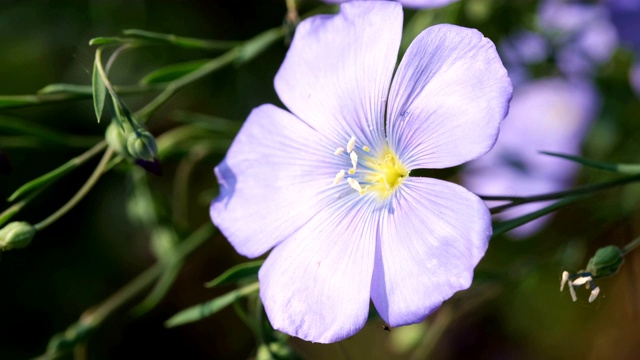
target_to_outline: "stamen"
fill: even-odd
[[[353,189],[357,191],[358,191],[362,196],[365,192],[360,185],[358,181],[353,179],[354,178],[347,178],[347,180],[349,184]]]
[[[363,146],[362,149],[366,152],[370,152],[370,148],[367,146]]]
[[[355,146],[355,142],[356,142],[355,136],[352,136],[350,140],[348,142],[347,147],[346,149],[348,153],[351,153]]]
[[[345,176],[345,172],[344,170],[340,170],[335,177],[334,182],[333,180],[333,185],[337,185],[344,177]]]
[[[355,171],[358,160],[358,157],[356,153],[352,151],[350,153],[350,157],[353,168],[354,172]]]
[[[562,274],[560,290],[562,292],[565,285],[568,280],[569,276],[569,273],[566,271],[565,270]]]
[[[344,148],[340,147],[339,147],[334,151],[334,155],[339,155],[343,153],[344,152]]]
[[[575,302],[577,301],[577,298],[576,293],[571,281],[568,282],[568,283],[570,294],[572,298],[572,301]]]
[[[598,295],[600,291],[599,287],[595,287],[592,291],[588,300],[589,302],[590,303],[594,301]]]
[[[584,284],[592,280],[592,277],[590,276],[582,276],[575,280],[574,280],[572,284],[575,286],[579,286]]]

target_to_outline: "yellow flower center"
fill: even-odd
[[[347,170],[340,170],[333,181],[333,185],[338,185],[346,176],[348,185],[362,195],[368,193],[372,193],[382,200],[388,198],[400,185],[410,172],[399,159],[397,155],[386,145],[379,153],[372,153],[368,146],[357,147],[355,137],[351,137],[347,144],[346,153],[344,148],[339,148],[333,153],[337,156],[345,156],[345,164],[352,166]]]

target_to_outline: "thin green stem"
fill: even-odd
[[[78,203],[89,191],[96,183],[97,181],[104,172],[105,168],[109,162],[114,153],[114,149],[109,147],[103,156],[100,162],[90,177],[76,194],[64,205],[54,213],[42,221],[34,225],[34,228],[39,231],[45,228],[57,220],[64,215]]]
[[[198,80],[223,67],[230,64],[235,60],[239,53],[239,48],[235,48],[208,62],[200,68],[173,81],[155,98],[140,110],[136,112],[136,116],[144,122],[161,106],[167,102],[175,93],[189,84]]]
[[[593,193],[595,192],[630,183],[640,181],[640,174],[622,178],[613,181],[587,186],[581,188],[565,191],[551,193],[527,197],[501,196],[491,196],[479,195],[484,201],[511,201],[510,203],[494,207],[490,209],[492,214],[496,214],[512,207],[528,203],[541,201],[554,200],[570,196]]]
[[[638,237],[636,238],[628,244],[622,248],[622,256],[625,256],[626,254],[634,249],[640,245],[640,237]]]
[[[116,292],[95,308],[89,309],[82,314],[78,322],[68,327],[71,329],[86,329],[81,333],[76,333],[80,337],[63,339],[65,341],[73,343],[79,343],[85,341],[87,332],[100,327],[105,320],[119,309],[130,302],[137,297],[146,289],[150,287],[157,278],[161,275],[163,268],[163,263],[157,262]],[[207,223],[199,228],[177,246],[175,255],[179,259],[183,259],[203,244],[215,234],[215,229],[211,224]],[[42,355],[39,359],[46,359],[61,355],[57,346],[50,344],[49,349],[46,354]]]

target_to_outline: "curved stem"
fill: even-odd
[[[622,256],[625,256],[626,254],[640,245],[640,237],[638,237],[632,241],[628,244],[622,248],[622,252],[623,252]]]
[[[511,201],[510,203],[494,207],[490,209],[492,214],[498,213],[512,207],[527,203],[550,200],[554,200],[570,196],[587,194],[626,184],[638,181],[640,181],[640,174],[622,178],[613,181],[587,186],[581,188],[565,191],[551,193],[527,197],[503,196],[493,196],[477,195],[486,201]]]
[[[106,166],[114,153],[113,148],[109,147],[103,156],[100,162],[88,180],[74,196],[64,205],[54,213],[42,221],[34,225],[34,228],[39,231],[45,228],[57,220],[65,214],[77,204],[89,191],[96,183],[97,181],[104,172]]]

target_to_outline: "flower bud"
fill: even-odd
[[[124,157],[130,157],[127,148],[127,135],[119,126],[115,121],[111,121],[110,125],[108,126],[105,134],[105,138],[110,147],[111,147],[120,155]]]
[[[154,137],[148,131],[142,130],[137,132],[133,132],[128,136],[127,143],[127,149],[130,154],[136,159],[147,161],[152,161],[157,159],[157,146]]]
[[[589,260],[586,271],[592,274],[594,278],[604,277],[613,275],[617,272],[624,261],[622,250],[616,246],[610,245],[597,250],[594,256]]]
[[[36,233],[36,229],[30,224],[26,222],[12,222],[0,229],[0,250],[5,251],[13,249],[22,248],[28,246]]]

